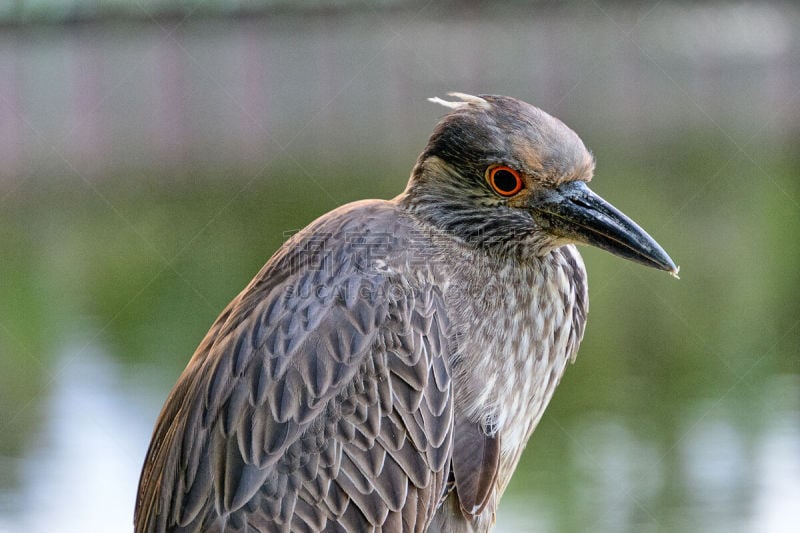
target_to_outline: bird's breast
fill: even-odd
[[[511,468],[505,469],[510,477],[520,453],[548,404],[569,360],[573,357],[582,336],[585,317],[585,275],[581,258],[572,246],[554,251],[543,259],[523,264],[513,262],[480,275],[472,274],[470,280],[451,287],[449,293],[457,315],[457,351],[453,364],[456,383],[456,404],[473,420],[483,425],[485,431],[499,434],[501,441],[501,453]],[[474,283],[473,279],[484,279],[483,283]],[[503,488],[508,480],[498,480]]]

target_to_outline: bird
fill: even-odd
[[[134,515],[136,533],[318,531],[448,532],[489,531],[494,527],[497,507],[527,443],[583,337],[588,309],[587,270],[575,245],[591,245],[642,265],[678,275],[678,268],[661,246],[632,220],[587,187],[595,168],[594,157],[572,129],[537,107],[508,96],[448,93],[452,99],[430,98],[447,108],[413,167],[405,190],[391,200],[359,200],[328,212],[288,239],[216,319],[172,389],[158,417],[141,474]]]

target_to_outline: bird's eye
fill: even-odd
[[[510,167],[499,165],[495,165],[487,168],[487,178],[489,183],[493,190],[502,196],[509,197],[518,193],[523,188],[523,182],[518,172]]]

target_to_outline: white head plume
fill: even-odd
[[[462,101],[447,101],[437,97],[428,98],[428,101],[444,106],[451,109],[459,109],[473,105],[485,108],[488,108],[490,104],[484,99],[480,97],[458,92],[448,92],[447,95],[460,99]]]

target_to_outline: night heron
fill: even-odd
[[[405,191],[391,201],[369,200],[348,204],[322,216],[288,240],[216,320],[171,392],[157,422],[141,476],[135,514],[135,532],[408,531],[485,531],[493,526],[496,508],[527,442],[583,336],[588,304],[585,268],[574,244],[591,244],[630,260],[676,274],[678,269],[663,249],[641,228],[587,187],[594,168],[593,158],[574,131],[541,110],[511,97],[451,94],[457,101],[432,100],[452,110],[440,121],[416,163]]]

